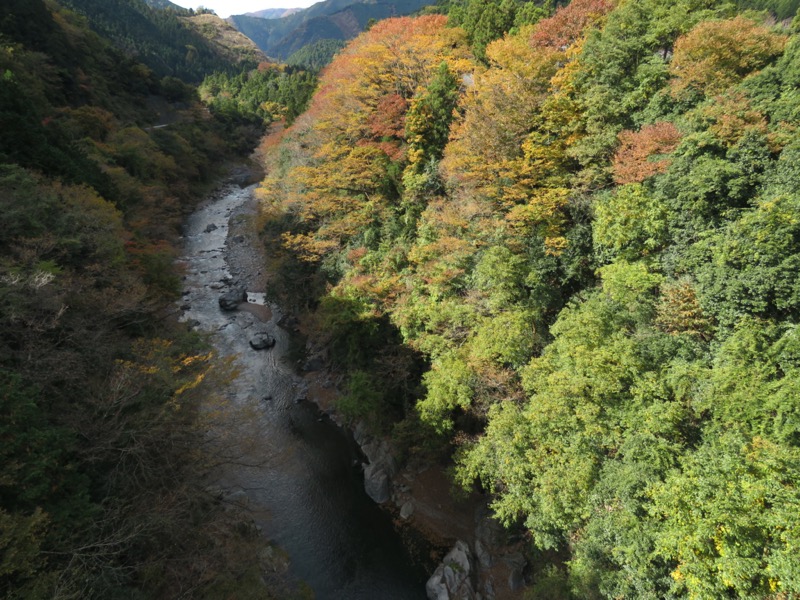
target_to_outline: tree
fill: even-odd
[[[450,71],[446,62],[442,62],[432,79],[426,90],[420,92],[411,102],[406,118],[405,127],[406,131],[405,136],[409,146],[408,160],[410,168],[419,170],[424,163],[430,161],[438,161],[448,140],[451,124],[459,97],[457,79]]]
[[[669,68],[674,78],[671,84],[673,94],[680,96],[691,90],[710,97],[722,92],[729,87],[772,62],[782,52],[788,37],[772,31],[765,26],[743,16],[738,16],[732,19],[720,21],[704,21],[676,42],[674,55]]]
[[[725,326],[734,326],[745,314],[776,318],[780,315],[796,315],[800,309],[800,290],[792,274],[800,264],[800,248],[796,246],[795,219],[791,216],[797,209],[798,197],[781,195],[771,199],[763,199],[756,208],[729,225],[722,233],[709,239],[709,243],[714,245],[710,261],[699,270],[698,277],[701,304]]]
[[[666,207],[644,186],[637,184],[629,184],[615,188],[613,193],[600,196],[595,203],[595,219],[593,231],[594,242],[599,254],[604,258],[613,258],[617,257],[632,260],[650,255],[661,249],[667,242],[667,216]]]
[[[464,2],[454,5],[449,12],[451,24],[462,27],[467,34],[474,55],[481,60],[486,61],[486,48],[489,43],[501,37],[512,28],[515,22],[515,15],[517,11],[517,4],[512,0],[503,0],[499,2],[485,2],[481,0],[464,0]]]
[[[643,126],[639,132],[625,131],[620,132],[618,136],[620,147],[615,155],[612,167],[614,172],[614,179],[617,184],[624,184],[643,181],[648,178],[666,170],[669,165],[669,158],[658,158],[669,153],[676,148],[681,138],[681,134],[672,123],[660,122],[655,124]]]
[[[606,0],[577,0],[559,8],[552,17],[541,21],[530,38],[530,42],[534,47],[549,48],[564,50],[576,42],[589,25],[598,23],[613,7],[611,3]]]
[[[673,472],[655,493],[656,512],[666,520],[658,538],[657,552],[676,562],[672,574],[674,594],[707,597],[724,595],[763,596],[775,593],[795,594],[800,583],[795,561],[788,557],[796,552],[798,521],[792,507],[798,498],[796,465],[797,449],[779,445],[759,436],[752,438],[734,431],[728,431],[711,437],[684,461],[681,470]]]
[[[334,250],[343,251],[365,227],[377,227],[381,221],[394,223],[409,211],[395,205],[400,194],[400,174],[405,166],[404,146],[409,142],[415,150],[415,163],[422,170],[426,161],[436,158],[447,141],[448,122],[428,122],[423,117],[428,114],[450,120],[457,100],[457,76],[468,64],[461,32],[444,29],[446,18],[436,15],[415,19],[405,18],[383,21],[364,33],[340,53],[324,74],[319,92],[312,103],[314,149],[309,164],[293,170],[287,176],[303,190],[301,213],[314,230],[286,234],[284,240],[313,261]],[[365,245],[374,249],[377,239],[372,235],[373,242]]]
[[[625,402],[631,374],[638,370],[631,339],[614,331],[615,316],[612,305],[600,296],[595,296],[588,303],[562,311],[560,321],[551,329],[556,338],[547,348],[542,357],[533,359],[524,372],[523,384],[531,396],[522,408],[504,403],[492,409],[485,435],[461,459],[459,469],[461,481],[468,482],[478,475],[488,488],[498,493],[493,505],[497,515],[507,523],[522,515],[538,546],[545,548],[557,547],[582,524],[585,505],[597,480],[603,455],[619,443],[615,426],[617,415],[615,408]]]

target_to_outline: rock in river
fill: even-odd
[[[246,290],[242,287],[236,287],[221,295],[219,299],[219,305],[221,309],[228,311],[236,310],[239,304],[246,301],[247,297]]]
[[[277,341],[273,337],[266,333],[262,332],[261,333],[257,333],[250,339],[249,343],[252,348],[256,350],[267,349],[273,347]]]

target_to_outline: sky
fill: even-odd
[[[175,4],[179,5],[186,8],[197,8],[201,6],[215,10],[216,14],[222,18],[226,18],[231,15],[242,14],[270,8],[283,8],[306,7],[314,4],[317,0],[170,0]]]

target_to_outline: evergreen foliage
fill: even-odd
[[[317,84],[317,79],[311,71],[294,68],[284,68],[263,63],[257,69],[241,72],[237,75],[220,72],[207,76],[198,89],[202,99],[218,117],[229,122],[249,122],[262,126],[283,118],[290,124],[305,110]]]
[[[143,0],[63,0],[62,4],[85,16],[90,27],[100,35],[110,40],[128,56],[133,56],[161,77],[171,75],[197,84],[208,73],[230,68],[230,63],[199,33],[182,21],[180,17],[189,15],[189,10],[159,9],[150,6]]]
[[[499,2],[487,2],[483,0],[456,0],[446,4],[446,13],[449,17],[449,26],[459,26],[466,32],[474,54],[479,60],[486,61],[486,48],[488,44],[509,32],[525,25],[531,25],[552,14],[555,5],[565,3],[551,0],[537,1],[506,0]]]
[[[345,45],[344,41],[336,39],[322,39],[304,46],[300,49],[290,55],[286,60],[287,65],[301,68],[313,72],[318,72],[332,61],[333,58]]]

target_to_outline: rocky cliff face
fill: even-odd
[[[430,548],[443,548],[439,556],[445,555],[434,568],[426,586],[426,592],[429,600],[515,600],[521,598],[529,563],[524,554],[525,542],[521,536],[510,533],[493,517],[484,497],[476,493],[463,497],[453,497],[453,485],[443,465],[413,461],[405,465],[399,465],[390,440],[373,435],[364,422],[349,424],[355,441],[362,451],[365,492],[393,515],[397,529],[409,531],[426,539]],[[343,427],[349,427],[335,410],[338,376],[326,368],[326,352],[310,343],[307,347],[310,355],[303,364],[308,386],[308,398],[319,403],[320,408]]]
[[[470,542],[458,540],[436,569],[427,582],[426,591],[429,600],[509,600],[521,597],[528,562],[521,550],[520,542],[512,543],[506,531],[484,510],[479,509],[476,514],[473,535]]]

